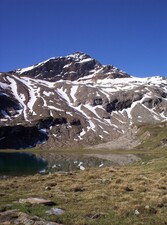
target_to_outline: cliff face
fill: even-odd
[[[98,61],[83,53],[76,53],[65,57],[52,58],[44,62],[25,68],[0,74],[0,148],[24,148],[38,145],[50,148],[55,148],[63,146],[69,146],[93,144],[115,140],[128,131],[134,124],[151,123],[158,123],[167,120],[167,80],[161,77],[141,78],[132,77],[111,65],[101,65]]]

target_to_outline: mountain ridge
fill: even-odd
[[[134,125],[148,123],[159,123],[167,120],[167,82],[166,78],[157,76],[156,77],[140,78],[133,77],[111,65],[103,65],[99,62],[88,55],[83,53],[78,52],[64,57],[55,57],[29,67],[0,74],[0,148],[15,148],[17,149],[38,146],[42,147],[55,148],[65,146],[82,146],[115,140],[126,133],[131,131]]]
[[[71,54],[64,57],[53,57],[46,60],[42,62],[22,69],[18,69],[14,71],[9,72],[13,74],[30,76],[34,78],[45,79],[43,80],[52,81],[56,81],[61,79],[66,80],[77,80],[78,78],[86,76],[91,75],[96,72],[96,73],[101,72],[104,76],[104,74],[108,73],[108,75],[119,76],[124,76],[128,77],[129,75],[122,71],[111,65],[103,65],[98,61],[90,56],[84,53],[80,52],[76,52],[76,53]]]

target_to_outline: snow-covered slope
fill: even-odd
[[[34,146],[43,143],[43,145],[54,148],[60,146],[68,146],[80,144],[94,144],[100,142],[104,142],[116,139],[128,131],[134,124],[149,123],[158,123],[167,120],[167,80],[162,77],[156,77],[140,78],[132,77],[120,70],[110,65],[101,65],[98,61],[83,53],[77,53],[64,57],[52,58],[43,62],[27,68],[21,69],[7,73],[0,73],[0,148],[17,148]],[[29,141],[25,141],[27,136]],[[19,138],[19,143],[16,139]]]

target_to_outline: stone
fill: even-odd
[[[52,201],[41,198],[36,198],[38,197],[34,198],[30,198],[24,199],[19,199],[19,203],[23,204],[27,203],[32,204],[42,204],[50,206],[54,205],[56,204]]]
[[[45,189],[46,190],[51,190],[51,187],[50,186],[46,186]]]
[[[133,189],[127,186],[126,188],[125,186],[125,191],[131,192],[129,191],[135,191]]]
[[[97,213],[93,214],[88,214],[85,216],[91,219],[97,219],[103,217],[101,216],[105,216],[105,214],[103,213]]]
[[[65,211],[61,209],[57,208],[51,208],[50,210],[46,211],[47,214],[52,215],[60,215],[64,213],[65,213]]]
[[[140,212],[136,209],[134,213],[136,214],[134,215],[138,215],[136,216],[140,215]]]
[[[3,225],[12,225],[16,224],[29,225],[62,225],[55,222],[49,221],[48,221],[37,216],[31,216],[17,210],[7,210],[9,211],[1,212],[0,213],[0,224]]]

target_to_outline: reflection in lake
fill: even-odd
[[[50,173],[59,172],[67,172],[77,170],[84,170],[90,168],[97,167],[99,168],[107,166],[111,166],[111,162],[108,160],[98,158],[87,155],[79,154],[75,153],[75,154],[70,153],[65,154],[51,153],[43,153],[39,155],[41,156],[41,157],[46,159],[48,163],[48,166],[46,170],[47,173],[52,172]]]
[[[45,169],[47,165],[47,161],[42,158],[35,155],[36,154],[17,152],[0,152],[0,175],[23,175],[34,174],[40,171],[41,170]]]
[[[0,152],[0,175],[28,175],[38,173],[44,174],[48,173],[63,172],[67,172],[77,170],[84,170],[88,168],[95,167],[99,167],[99,168],[107,166],[111,166],[111,162],[108,160],[102,159],[96,158],[98,157],[93,157],[80,154],[63,154],[44,152],[38,155],[33,154],[24,152],[14,152],[10,153],[6,152]]]

